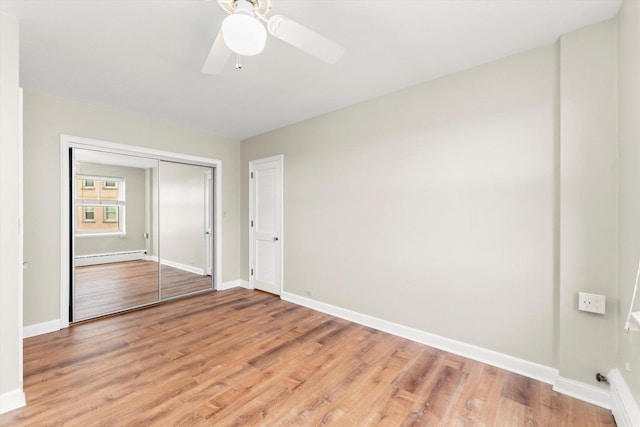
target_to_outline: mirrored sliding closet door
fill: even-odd
[[[133,155],[80,148],[72,148],[71,152],[70,191],[72,285],[70,289],[71,321],[75,322],[153,304],[158,302],[213,289],[213,168]]]
[[[73,265],[73,280],[72,295],[73,321],[82,320],[157,302],[159,298],[159,266],[155,258],[158,251],[158,213],[154,203],[157,199],[158,187],[157,181],[159,161],[155,159],[80,149],[73,149],[72,195]]]
[[[159,172],[160,252],[160,298],[164,300],[213,288],[212,273],[212,223],[212,169],[207,167],[164,161],[160,161]]]

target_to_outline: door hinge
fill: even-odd
[[[252,219],[250,222],[250,226],[253,227],[254,225],[254,223]]]
[[[252,268],[251,271],[250,275],[253,276],[254,275],[254,271]]]
[[[254,174],[255,173],[251,172],[251,176],[250,176],[252,180],[254,178]]]

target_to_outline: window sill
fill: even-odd
[[[109,232],[107,233],[81,233],[75,234],[75,237],[79,238],[88,237],[98,237],[117,236],[126,237],[127,233],[125,232]]]

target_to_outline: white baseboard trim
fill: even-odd
[[[321,302],[283,291],[281,298],[287,301],[354,322],[366,326],[404,338],[456,354],[532,378],[546,383],[553,384],[558,376],[558,370],[556,369],[487,349],[440,336],[409,327]]]
[[[238,287],[246,288],[247,289],[251,289],[249,285],[249,282],[245,280],[233,280],[235,281],[230,281],[221,283],[221,284],[215,289],[219,291],[226,290]]]
[[[563,377],[558,377],[553,387],[554,391],[570,396],[606,409],[611,409],[611,392],[607,389],[601,388]]]
[[[110,253],[86,255],[76,256],[74,262],[76,266],[82,266],[95,265],[119,262],[137,260],[145,259],[146,250],[134,250],[132,251],[127,251]]]
[[[620,371],[614,368],[607,376],[611,386],[611,390],[612,412],[618,427],[637,427],[640,423],[640,408]]]
[[[161,263],[161,264],[176,268],[185,271],[193,273],[200,275],[204,275],[204,269],[184,264],[169,260],[163,259],[162,258]],[[156,261],[157,261],[157,257],[154,257]]]
[[[61,323],[59,319],[53,320],[36,324],[23,327],[23,338],[27,338],[61,330]],[[223,282],[218,286],[216,290],[226,290],[238,287],[250,289],[249,282],[245,280],[235,280],[233,281]]]
[[[26,405],[26,400],[24,392],[22,389],[17,389],[12,391],[0,394],[0,415],[13,410],[17,409]]]
[[[27,338],[48,333],[57,331],[61,329],[60,319],[57,319],[49,321],[23,327],[23,338]]]
[[[611,409],[611,401],[609,391],[591,385],[560,377],[557,369],[480,347],[433,334],[413,328],[318,301],[284,291],[280,297],[284,300],[385,332],[481,362],[537,380],[553,385],[553,389],[559,392],[607,409]]]
[[[162,259],[161,264],[165,265],[186,271],[201,275],[204,275],[204,269],[202,268],[195,267],[173,261],[164,259]],[[145,255],[144,260],[158,262],[158,257],[151,255]]]

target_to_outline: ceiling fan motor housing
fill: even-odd
[[[270,0],[219,0],[218,2],[221,7],[229,14],[233,14],[235,12],[237,4],[246,3],[250,3],[252,4],[257,15],[266,15],[270,12],[272,5]]]

